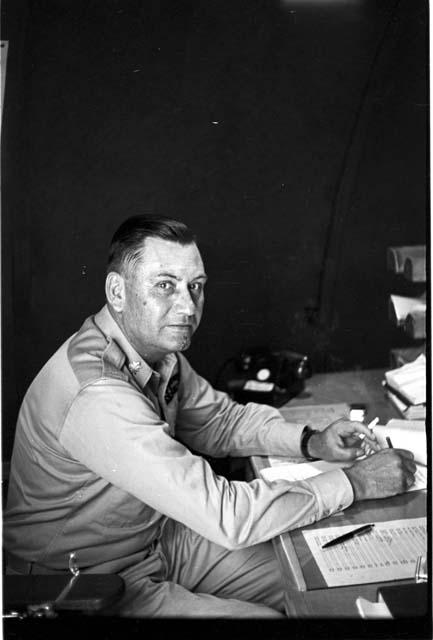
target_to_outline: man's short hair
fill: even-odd
[[[125,220],[114,234],[110,245],[107,269],[107,273],[114,271],[126,276],[139,261],[142,255],[145,238],[153,237],[185,245],[196,243],[196,238],[188,227],[183,222],[163,217],[147,215],[136,215]]]

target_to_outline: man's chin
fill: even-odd
[[[169,350],[174,352],[179,351],[183,351],[187,350],[190,346],[192,338],[193,331],[189,328],[185,330],[179,330],[177,329],[172,331],[168,334],[166,334],[166,344]]]
[[[183,351],[187,350],[190,346],[191,342],[191,339],[189,338],[178,342],[178,346],[176,350],[177,351]]]
[[[187,350],[190,346],[191,342],[191,336],[186,336],[183,338],[179,337],[175,339],[166,342],[166,348],[168,352],[176,352],[183,351]]]

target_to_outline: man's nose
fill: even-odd
[[[185,315],[192,316],[195,314],[196,308],[194,301],[188,288],[184,290],[179,291],[176,299],[175,308],[177,312]]]

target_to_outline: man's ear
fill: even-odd
[[[111,272],[106,276],[105,290],[107,302],[110,304],[115,311],[120,312],[123,310],[125,299],[125,281],[122,275],[116,272]]]

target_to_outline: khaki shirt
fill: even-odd
[[[287,530],[307,525],[346,507],[353,501],[352,486],[341,469],[299,482],[254,480],[250,482],[230,481],[216,474],[202,456],[300,455],[300,435],[305,425],[287,423],[275,408],[259,404],[238,405],[199,376],[180,353],[167,355],[155,370],[141,360],[105,307],[97,314],[87,319],[81,329],[61,346],[36,377],[25,396],[19,415],[12,459],[8,501],[4,519],[4,537],[6,549],[24,559],[54,569],[66,569],[69,552],[75,551],[81,568],[88,571],[117,572],[143,559],[154,546],[168,517],[177,520],[214,542],[231,549],[252,545],[269,539]]]

